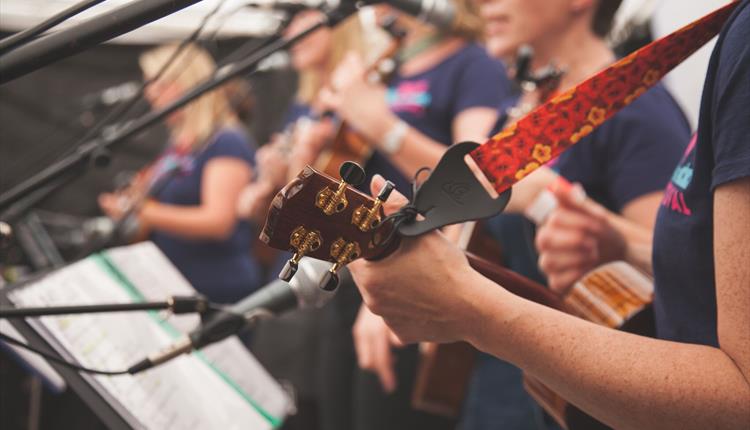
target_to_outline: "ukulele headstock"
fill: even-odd
[[[337,270],[357,258],[373,258],[383,253],[386,248],[379,243],[390,233],[390,225],[382,225],[383,213],[382,205],[394,187],[390,182],[375,200],[353,188],[364,180],[365,174],[360,166],[352,162],[344,162],[340,170],[342,179],[338,181],[308,166],[276,195],[271,204],[260,239],[273,248],[293,252],[293,256],[287,263],[279,276],[283,280],[289,281],[296,271],[300,259],[305,256],[331,262],[332,266],[320,282],[320,287],[329,290],[335,289],[338,283]]]

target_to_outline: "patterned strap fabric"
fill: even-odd
[[[582,139],[605,121],[645,92],[667,73],[706,43],[718,33],[739,2],[734,1],[712,13],[642,48],[619,61],[573,88],[556,96],[496,135],[469,154],[491,182],[498,193],[502,193],[524,177]]]

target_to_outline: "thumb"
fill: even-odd
[[[408,203],[408,199],[398,191],[394,189],[385,203],[384,202],[383,208],[386,215],[389,215],[397,211]],[[371,194],[376,197],[386,184],[386,180],[380,175],[376,173],[373,178],[370,185]]]
[[[576,208],[582,206],[584,201],[586,200],[586,193],[580,183],[573,184],[561,176],[558,176],[556,180],[548,187],[549,191],[554,195],[560,205],[572,208]]]

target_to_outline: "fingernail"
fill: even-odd
[[[565,194],[569,193],[572,185],[568,180],[563,177],[558,175],[556,179],[551,183],[547,187],[548,190],[552,192],[561,192]]]

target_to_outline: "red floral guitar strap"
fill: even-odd
[[[667,73],[706,43],[718,33],[738,3],[735,1],[700,19],[646,46],[624,58],[573,88],[554,97],[491,138],[487,142],[471,152],[471,156],[500,194],[508,189],[516,182],[555,157],[590,133],[605,121],[645,92]]]

